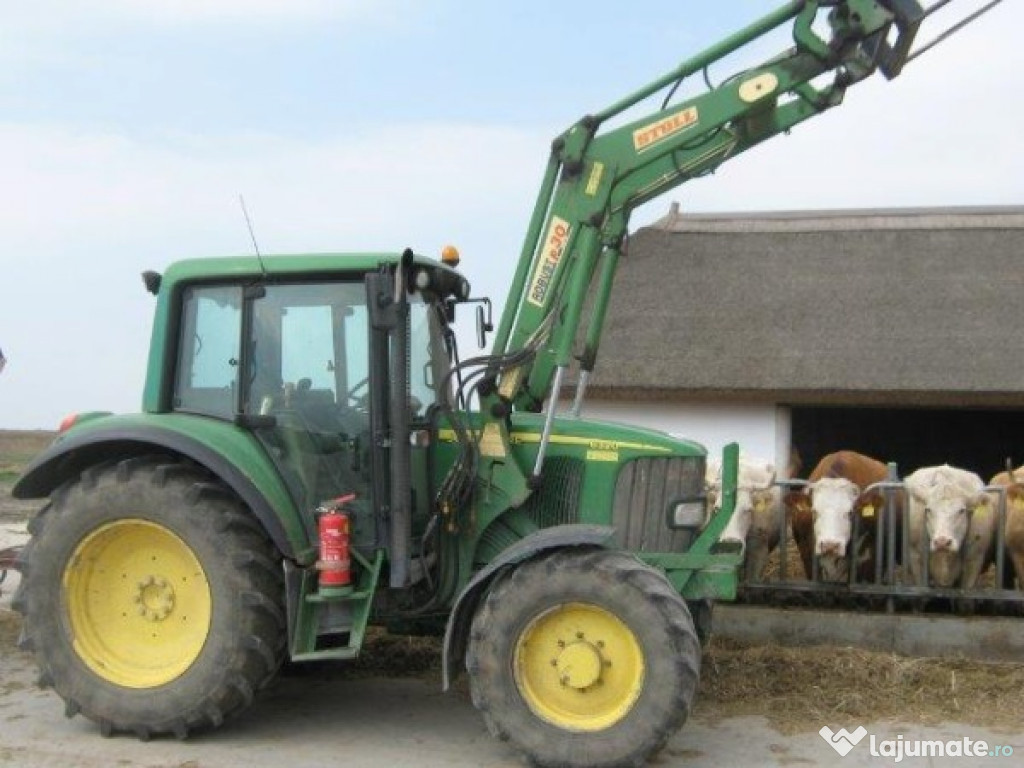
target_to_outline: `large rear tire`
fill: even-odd
[[[23,579],[14,606],[24,614],[22,646],[33,651],[40,669],[40,684],[52,686],[65,702],[68,716],[80,712],[99,724],[104,734],[125,730],[145,739],[165,732],[183,738],[193,729],[215,726],[249,706],[256,691],[271,680],[283,659],[286,631],[280,558],[264,531],[233,494],[200,468],[148,456],[85,470],[77,481],[61,487],[29,527],[33,536],[22,556]]]
[[[493,734],[512,743],[536,765],[588,768],[643,765],[687,719],[697,690],[701,650],[687,605],[662,574],[627,554],[607,551],[565,550],[518,566],[492,589],[473,621],[467,659],[473,701]]]

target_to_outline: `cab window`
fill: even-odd
[[[241,327],[241,289],[237,287],[217,287],[204,286],[186,288],[183,299],[183,318],[173,402],[174,409],[226,418],[233,416],[238,385]]]

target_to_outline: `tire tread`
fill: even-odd
[[[25,570],[12,606],[24,615],[23,644],[33,650],[40,671],[39,684],[53,686],[64,700],[68,717],[80,712],[98,724],[102,733],[129,732],[143,739],[166,734],[184,739],[191,731],[218,726],[251,705],[255,692],[271,680],[282,662],[286,643],[283,574],[279,568],[280,556],[261,527],[232,492],[199,467],[162,456],[142,456],[102,464],[83,470],[77,482],[65,483],[51,495],[51,501],[30,523],[32,538],[22,553]],[[41,574],[36,578],[32,563],[42,542],[53,542],[75,515],[84,514],[93,493],[110,494],[109,498],[150,497],[175,506],[178,522],[199,537],[217,542],[221,562],[203,562],[204,569],[221,568],[241,596],[241,622],[221,644],[231,651],[204,680],[191,680],[184,705],[177,696],[164,706],[161,691],[155,688],[144,712],[110,703],[114,697],[88,694],[98,683],[75,658],[65,642],[49,642],[47,638],[62,635],[58,618],[41,610],[56,587]]]
[[[627,552],[575,548],[556,551],[519,565],[493,585],[472,622],[466,659],[472,704],[481,712],[488,731],[500,740],[513,742],[533,765],[578,768],[603,766],[644,765],[688,719],[699,677],[700,647],[688,606],[663,575]],[[683,683],[674,685],[652,728],[635,728],[624,720],[609,730],[619,729],[623,737],[622,748],[613,755],[586,746],[588,735],[561,731],[533,717],[536,723],[523,726],[522,712],[526,707],[516,690],[500,690],[503,676],[494,672],[508,666],[507,649],[515,646],[507,637],[515,632],[506,607],[534,599],[542,600],[549,586],[575,580],[596,584],[623,583],[630,594],[642,595],[657,613],[671,647],[659,649],[673,666],[671,677]]]

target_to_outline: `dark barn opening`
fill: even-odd
[[[827,407],[796,407],[792,408],[792,443],[802,459],[801,477],[809,475],[820,458],[836,450],[853,450],[885,462],[896,461],[901,477],[921,467],[946,463],[975,472],[986,482],[996,473],[1005,469],[1007,457],[1012,460],[1014,467],[1024,464],[1024,410]]]

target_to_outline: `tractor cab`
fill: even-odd
[[[447,379],[452,345],[448,324],[454,301],[467,298],[469,283],[450,267],[419,257],[403,260],[393,256],[360,256],[264,257],[262,268],[251,258],[252,269],[240,271],[224,260],[182,263],[171,268],[162,280],[168,305],[157,310],[181,319],[164,333],[164,360],[173,361],[173,373],[150,366],[150,376],[165,379],[167,394],[159,409],[232,421],[256,436],[282,477],[297,508],[310,514],[322,501],[355,493],[353,542],[368,549],[382,545],[388,522],[374,513],[388,507],[390,467],[388,410],[391,399],[392,364],[406,365],[407,431],[427,430]],[[396,269],[403,272],[407,361],[392,361],[386,312],[395,302]],[[427,493],[414,493],[417,504],[427,504]]]

